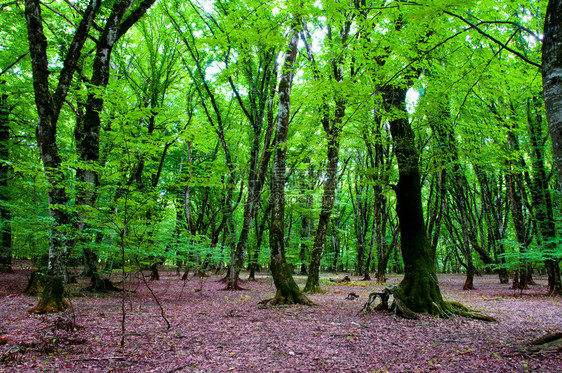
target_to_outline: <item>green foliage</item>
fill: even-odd
[[[366,246],[375,240],[371,271],[376,268],[378,243],[393,244],[388,268],[403,267],[397,240],[393,241],[396,224],[394,184],[399,176],[388,124],[398,113],[382,101],[384,91],[394,86],[411,86],[408,114],[420,155],[426,223],[431,235],[442,224],[435,249],[438,268],[459,270],[466,259],[458,248],[462,247],[462,215],[455,207],[454,180],[462,174],[466,179],[467,207],[475,234],[469,254],[480,268],[486,266],[474,249],[476,244],[490,255],[492,269],[515,269],[524,261],[538,268],[546,259],[561,260],[559,199],[554,196],[558,186],[547,186],[546,192],[553,197],[555,234],[544,238],[537,231],[536,211],[541,208],[531,195],[536,173],[530,172],[537,153],[529,131],[529,115],[541,130],[541,160],[552,185],[553,159],[541,95],[540,73],[485,35],[489,35],[533,61],[540,61],[540,44],[530,33],[540,34],[544,4],[508,1],[492,2],[424,1],[374,9],[371,3],[360,9],[343,2],[261,2],[252,0],[209,3],[161,2],[121,40],[114,50],[108,87],[91,87],[85,77],[91,76],[94,42],[99,32],[93,29],[59,121],[57,142],[63,159],[62,183],[72,203],[52,207],[66,210],[73,217],[68,226],[57,228],[77,240],[72,255],[79,258],[84,247],[95,251],[101,263],[113,262],[124,247],[128,267],[134,266],[133,258],[146,265],[156,260],[173,265],[179,260],[189,267],[209,268],[230,262],[230,250],[241,229],[254,130],[246,112],[255,104],[258,90],[268,84],[263,74],[267,67],[280,62],[286,43],[286,27],[297,10],[311,35],[313,60],[301,42],[292,91],[292,119],[287,146],[286,223],[287,258],[292,265],[308,264],[326,176],[327,140],[321,122],[327,112],[334,117],[334,98],[345,101],[346,109],[341,126],[340,162],[336,201],[321,268],[349,272],[358,264],[358,243],[354,207],[358,196],[368,203]],[[9,159],[0,160],[11,166],[8,185],[9,199],[0,204],[11,211],[12,247],[15,257],[38,257],[47,252],[50,226],[47,177],[41,165],[35,138],[36,116],[22,7],[11,3],[3,8],[0,20],[0,94],[6,94],[10,109]],[[101,121],[99,164],[80,162],[74,132],[81,107],[90,95],[104,100]],[[76,17],[74,9],[57,0],[44,10],[53,78],[62,68],[61,58],[73,35],[68,22]],[[530,244],[521,251],[510,214],[507,179],[509,175],[522,175],[525,221]],[[79,171],[96,170],[100,182],[94,206],[81,206],[75,201],[90,186],[78,180]],[[266,173],[265,188],[256,203],[258,210],[252,232],[265,220],[263,237],[267,238],[267,208],[270,174]],[[375,202],[385,199],[385,230],[380,237],[371,237]],[[263,146],[267,121],[275,121],[277,96],[265,105],[259,143]],[[256,256],[261,267],[269,264],[266,238]],[[439,130],[447,131],[456,148],[453,158],[451,144],[438,140]],[[340,61],[344,79],[334,80],[336,61]],[[337,31],[347,24],[353,37],[346,39]],[[259,240],[250,233],[249,252]],[[537,102],[537,110],[529,113],[528,102]],[[510,133],[517,138],[519,147],[510,145]],[[226,201],[232,192],[232,212]],[[312,221],[310,233],[302,224]],[[439,187],[447,190],[441,201]]]

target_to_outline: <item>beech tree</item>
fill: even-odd
[[[270,266],[278,292],[272,303],[307,303],[290,272],[294,267],[307,274],[306,292],[321,291],[321,270],[351,271],[367,280],[375,269],[378,283],[388,271],[407,272],[395,293],[406,309],[443,316],[460,311],[441,298],[435,271],[466,272],[465,288],[477,287],[475,273],[497,271],[503,283],[509,271],[529,272],[545,265],[552,294],[560,288],[559,201],[552,176],[557,157],[556,131],[559,3],[511,3],[466,5],[450,0],[419,3],[402,1],[298,4],[302,21],[291,28],[289,54],[283,66],[279,55],[288,48],[283,31],[291,21],[288,5],[247,1],[204,3],[168,2],[152,9],[148,23],[136,24],[152,1],[93,1],[79,5],[67,2],[42,3],[30,0],[25,3],[29,42],[19,46],[15,38],[3,38],[1,46],[10,50],[0,56],[0,111],[0,215],[2,219],[1,266],[8,269],[10,258],[32,258],[38,266],[50,238],[46,295],[37,311],[65,309],[62,287],[68,258],[77,259],[82,247],[91,283],[103,285],[101,269],[136,266],[151,268],[155,279],[159,263],[195,268],[199,273],[228,266],[227,289],[239,289],[239,272],[248,264],[253,279],[258,268]],[[126,255],[118,259],[114,254],[126,224]],[[542,91],[538,63],[541,52],[540,31],[544,17]],[[35,105],[29,105],[23,86],[33,84]],[[31,115],[38,115],[37,137],[29,127]],[[270,259],[259,253],[270,237]],[[52,222],[50,237],[44,233],[47,221]],[[547,125],[554,142],[550,148]],[[39,203],[49,200],[49,210]]]
[[[285,196],[287,139],[290,119],[290,102],[295,60],[297,56],[297,44],[299,37],[297,21],[295,19],[290,31],[290,38],[285,55],[278,89],[279,103],[279,111],[274,140],[273,144],[275,148],[273,163],[273,171],[271,183],[271,192],[270,205],[272,206],[269,238],[270,250],[270,268],[277,291],[275,297],[264,302],[271,305],[288,304],[301,304],[312,305],[311,301],[301,292],[292,275],[291,268],[286,259],[284,239],[285,223]]]
[[[65,175],[62,168],[62,161],[57,141],[57,123],[81,56],[84,45],[101,6],[101,1],[91,0],[83,11],[81,20],[75,32],[64,59],[64,65],[58,76],[58,82],[55,92],[51,92],[49,81],[50,72],[47,39],[45,35],[40,1],[27,0],[25,13],[26,17],[34,83],[35,99],[38,114],[37,141],[49,183],[49,207],[52,223],[49,250],[49,258],[43,294],[39,303],[32,311],[40,313],[61,311],[68,307],[68,303],[64,298],[64,289],[65,261],[70,254],[72,237],[67,232],[73,216],[68,208],[70,198],[66,193],[64,183]],[[128,1],[118,1],[113,4],[109,17],[98,41],[98,52],[94,64],[94,84],[100,85],[107,84],[110,54],[115,42],[144,14],[154,1],[144,0],[123,20],[126,12],[133,4],[133,0]],[[104,101],[93,96],[87,118],[95,117],[84,122],[90,126],[83,131],[93,142],[92,146],[96,146],[96,133],[99,129],[99,114]],[[85,178],[96,187],[95,175]],[[94,147],[92,161],[96,160],[96,151]]]
[[[562,41],[562,1],[558,0],[550,0],[547,7],[544,26],[542,50],[542,71],[544,96],[546,112],[554,155],[558,171],[559,190],[562,183],[562,81],[561,77],[562,73],[562,53],[560,53]],[[549,284],[551,293],[560,293],[562,289],[562,284],[560,278],[560,268],[559,266],[560,258],[548,258],[546,264],[549,277]]]

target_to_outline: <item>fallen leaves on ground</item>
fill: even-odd
[[[404,320],[390,313],[379,312],[366,315],[357,315],[371,291],[380,290],[385,286],[355,278],[344,284],[323,282],[324,293],[309,296],[318,306],[262,307],[257,302],[275,295],[274,286],[270,278],[264,275],[255,282],[244,282],[245,291],[225,291],[219,275],[183,282],[172,273],[162,273],[161,280],[148,283],[158,298],[171,325],[169,330],[156,303],[138,276],[126,282],[127,291],[100,295],[86,293],[72,298],[73,309],[62,314],[50,315],[30,315],[26,312],[38,300],[20,294],[25,286],[28,273],[20,270],[12,274],[0,274],[0,371],[9,372],[341,372],[562,372],[562,357],[560,352],[528,354],[521,347],[546,334],[562,331],[562,299],[547,297],[546,278],[536,277],[538,285],[522,292],[500,284],[496,276],[487,275],[474,279],[477,290],[461,291],[464,278],[460,275],[440,275],[440,285],[446,300],[457,301],[498,319],[500,323],[490,323],[462,318],[442,319],[424,316],[417,320]],[[123,305],[125,312],[125,344],[121,347]],[[400,277],[390,276],[388,284],[399,283]],[[345,299],[351,291],[360,297],[353,300]],[[306,278],[297,276],[301,287]]]

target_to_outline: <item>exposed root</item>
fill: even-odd
[[[532,346],[520,348],[521,352],[528,353],[547,353],[558,352],[562,351],[562,331],[561,332],[548,334],[535,340],[531,342]]]
[[[399,295],[397,286],[386,287],[382,292],[372,292],[369,296],[368,300],[358,314],[368,314],[374,311],[386,311],[390,310],[399,316],[408,319],[418,319],[417,314],[405,305],[404,301]],[[484,315],[468,308],[460,303],[454,302],[444,302],[440,304],[433,303],[426,313],[443,318],[448,318],[454,315],[458,315],[463,317],[491,322],[498,322],[494,317]],[[374,307],[373,306],[378,297],[382,301]],[[393,297],[393,304],[389,307],[390,297]]]
[[[233,285],[228,282],[227,281],[227,285],[225,289],[222,290],[227,291],[239,291],[248,290],[237,284],[237,283]]]
[[[465,306],[460,303],[456,302],[446,302],[450,307],[453,314],[467,318],[473,319],[490,322],[499,322],[494,317],[485,315],[480,313]]]
[[[106,293],[110,291],[120,291],[124,290],[116,287],[115,287],[113,283],[108,279],[104,278],[105,279],[100,279],[93,284],[83,289],[85,290],[94,293]]]
[[[310,306],[315,306],[315,303],[311,302],[303,293],[297,294],[291,293],[287,295],[284,295],[278,290],[274,298],[268,299],[258,303],[267,306],[291,305],[300,304]]]
[[[46,314],[62,312],[70,308],[70,303],[66,299],[56,300],[51,298],[44,300],[42,299],[35,307],[31,308],[28,312],[38,314]]]
[[[314,286],[306,287],[303,290],[303,292],[310,294],[320,294],[324,292],[319,285],[312,285]]]

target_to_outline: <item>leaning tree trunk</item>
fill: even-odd
[[[335,200],[335,193],[337,181],[337,168],[339,157],[339,123],[333,125],[334,131],[327,131],[329,139],[328,142],[328,159],[327,180],[324,189],[324,193],[322,199],[322,205],[316,233],[311,254],[311,258],[308,275],[304,291],[308,293],[318,293],[322,292],[319,283],[319,274],[321,261],[326,242],[327,232]],[[340,117],[343,117],[343,112]],[[328,121],[327,117],[325,120]]]
[[[279,112],[274,144],[275,148],[270,203],[272,207],[270,227],[270,268],[277,291],[275,297],[263,302],[270,305],[287,304],[301,304],[312,305],[311,301],[301,292],[292,275],[291,269],[286,260],[284,242],[285,177],[286,161],[286,146],[290,116],[290,97],[293,72],[297,52],[298,32],[293,24],[292,36],[285,56],[285,60],[279,85]]]
[[[399,170],[399,179],[395,189],[397,201],[397,213],[400,225],[401,241],[401,247],[405,268],[405,274],[396,291],[395,297],[399,299],[407,309],[416,312],[442,316],[448,316],[448,304],[443,300],[437,278],[431,246],[427,236],[422,206],[422,200],[419,165],[419,157],[416,146],[414,133],[408,120],[405,106],[406,88],[390,88],[385,95],[391,105],[400,110],[397,117],[391,120],[390,125],[391,134],[396,147],[396,153]]]

